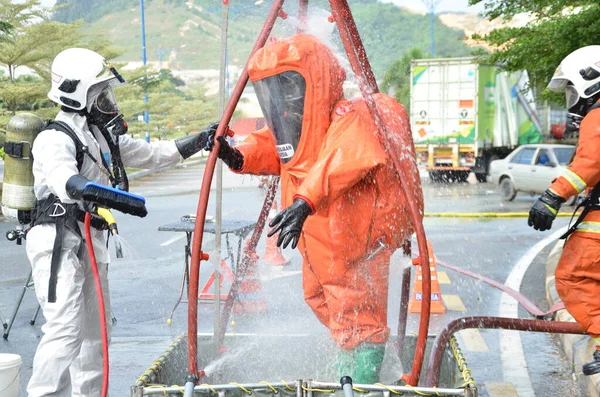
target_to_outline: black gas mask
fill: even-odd
[[[305,80],[300,73],[293,71],[287,71],[276,75],[264,78],[253,83],[258,100],[268,125],[276,140],[277,150],[283,163],[289,162],[297,150],[302,130],[306,84]]]
[[[573,85],[569,83],[565,89],[566,100],[568,112],[566,117],[565,132],[569,134],[575,134],[579,132],[580,124],[583,119],[587,114],[590,109],[600,98],[600,92],[597,93],[588,98],[581,98]],[[598,87],[592,86],[594,90]]]
[[[88,121],[92,124],[97,126],[102,132],[107,131],[117,137],[123,135],[128,131],[128,127],[123,115],[119,113],[117,103],[112,90],[110,86],[107,86],[97,95],[92,98],[92,103],[90,108]]]

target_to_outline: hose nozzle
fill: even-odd
[[[96,211],[99,216],[101,217],[107,222],[110,233],[114,236],[119,235],[116,220],[110,210],[106,208],[102,207],[98,207]],[[116,256],[118,258],[123,258],[122,249],[120,242],[115,238],[115,242]]]

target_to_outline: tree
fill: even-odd
[[[383,80],[381,86],[381,90],[392,95],[410,112],[410,95],[411,83],[410,79],[411,67],[411,61],[414,59],[420,59],[428,57],[418,48],[413,48],[404,54],[402,58],[394,62],[383,75]]]
[[[0,60],[0,65],[4,65],[8,71],[8,75],[0,74],[0,125],[4,125],[7,120],[18,111],[35,111],[49,117],[53,117],[58,109],[47,100],[46,95],[50,87],[50,69],[52,61],[59,52],[69,47],[83,46],[101,53],[109,59],[119,55],[120,51],[114,48],[111,43],[101,38],[88,39],[80,31],[81,23],[66,24],[48,20],[54,8],[43,8],[39,0],[29,0],[17,4],[10,0],[0,0]],[[18,77],[17,68],[30,71],[26,76]]]
[[[202,128],[210,122],[216,120],[217,110],[216,97],[207,97],[205,88],[201,86],[186,86],[183,81],[173,76],[169,70],[156,71],[143,67],[130,71],[124,71],[123,75],[128,82],[126,86],[118,88],[115,93],[119,104],[119,109],[126,117],[131,135],[143,136],[147,130],[152,137],[162,139],[187,135]],[[149,123],[145,124],[142,120],[145,109],[149,112]],[[148,103],[144,102],[144,93],[148,93]]]
[[[496,29],[485,36],[476,35],[472,38],[486,41],[495,49],[488,55],[483,54],[483,60],[499,65],[504,70],[511,71],[528,70],[534,88],[542,89],[546,87],[556,68],[564,57],[578,48],[596,43],[600,33],[598,21],[600,17],[600,9],[596,1],[588,0],[470,0],[470,4],[485,3],[484,15],[490,19],[499,18],[509,19],[520,13],[527,13],[533,19],[525,26]]]

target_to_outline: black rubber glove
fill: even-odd
[[[529,213],[528,224],[536,230],[543,231],[551,229],[552,224],[560,208],[561,204],[565,202],[565,199],[548,189],[547,189],[537,201],[533,205]]]
[[[242,169],[244,159],[242,154],[235,148],[230,146],[225,137],[221,136],[216,138],[220,145],[218,156],[229,168],[235,171],[238,171]],[[213,146],[214,146],[212,138],[207,145],[207,150],[212,151]]]
[[[274,228],[269,232],[267,236],[270,237],[280,231],[280,234],[277,241],[277,246],[285,248],[292,242],[291,248],[296,248],[299,240],[303,224],[312,211],[310,205],[305,201],[299,198],[296,198],[291,206],[288,207],[279,213],[269,224],[269,226]]]
[[[203,149],[208,151],[208,143],[212,141],[220,122],[214,122],[203,130],[195,134],[189,135],[185,137],[175,139],[175,143],[178,150],[182,157],[186,159]]]

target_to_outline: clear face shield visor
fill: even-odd
[[[93,98],[92,105],[94,107],[101,113],[105,115],[114,115],[118,114],[119,110],[116,99],[111,86],[107,86],[97,95]]]
[[[572,108],[578,103],[580,99],[580,95],[579,94],[573,85],[567,85],[564,89],[567,109],[571,109]]]
[[[278,153],[283,164],[290,161],[297,149],[301,134],[306,88],[306,81],[300,73],[293,71],[287,71],[280,74],[265,78],[253,83],[258,100],[268,125],[276,140]]]

